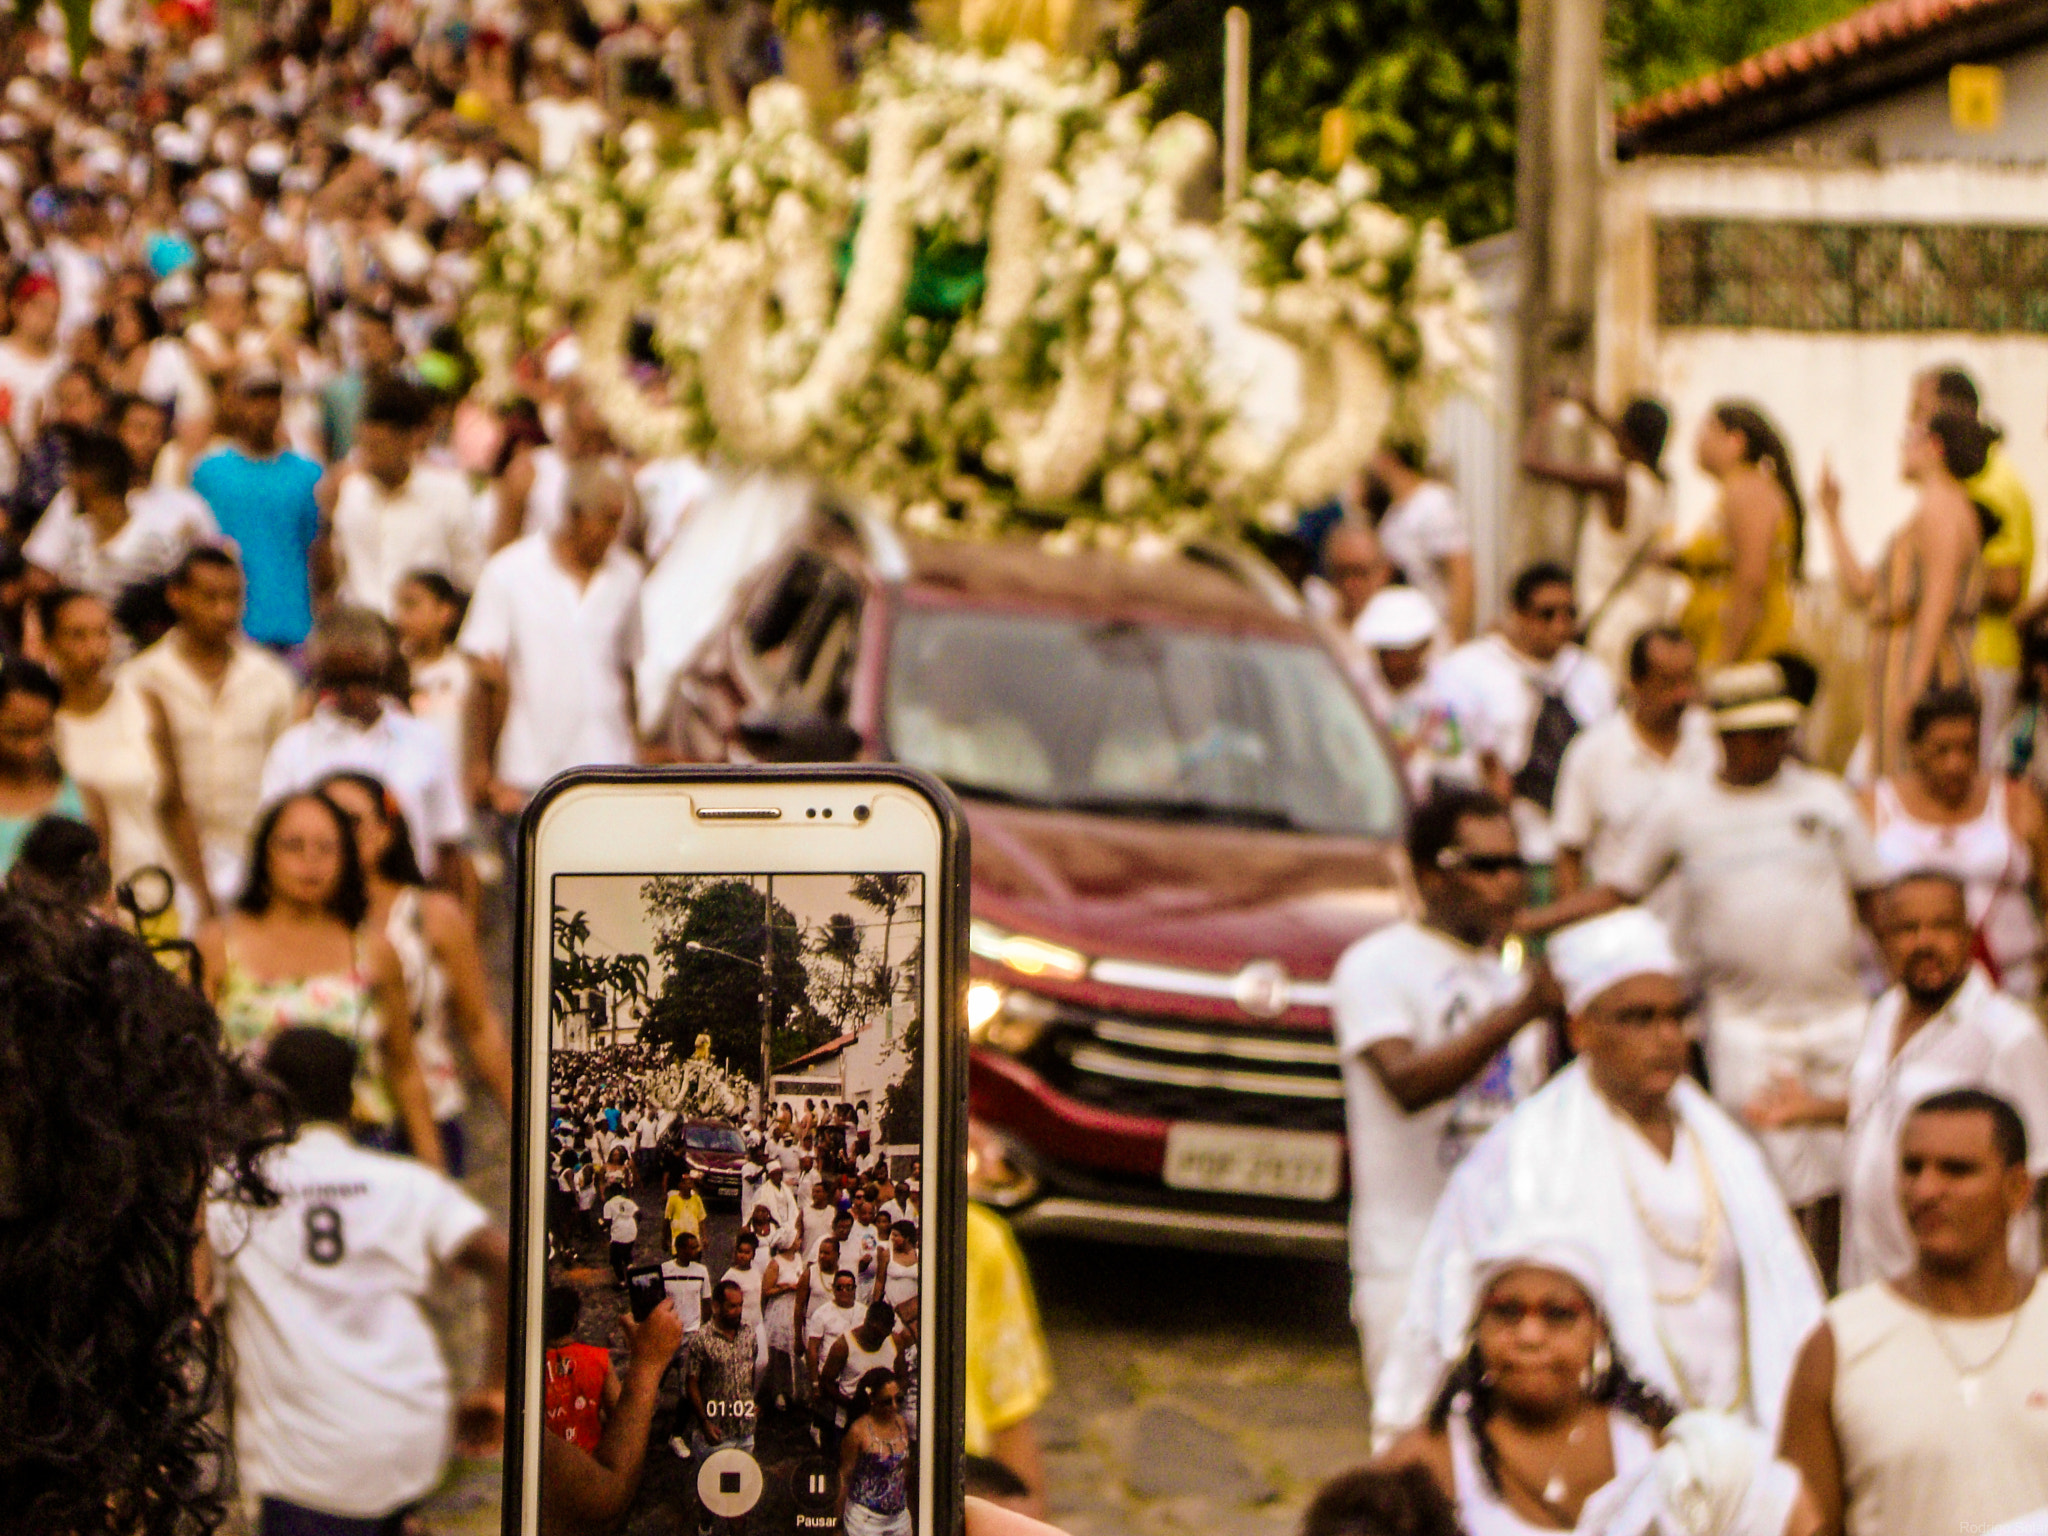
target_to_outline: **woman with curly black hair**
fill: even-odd
[[[1715,1515],[1707,1536],[1810,1536],[1818,1522],[1795,1472],[1770,1460],[1768,1447],[1755,1432],[1707,1414],[1685,1416],[1636,1376],[1611,1348],[1602,1314],[1599,1261],[1568,1238],[1541,1238],[1504,1244],[1481,1271],[1467,1347],[1448,1373],[1425,1424],[1396,1442],[1385,1459],[1389,1467],[1421,1467],[1455,1503],[1466,1536],[1516,1536],[1559,1531],[1635,1536],[1671,1530],[1668,1489],[1713,1478],[1725,1481],[1704,1498]],[[1669,1450],[1661,1449],[1675,1422],[1684,1427]]]
[[[210,1184],[261,1202],[267,1197],[254,1171],[267,1116],[219,1045],[219,1026],[203,998],[176,981],[135,938],[80,911],[0,894],[0,1336],[0,1531],[75,1536],[184,1536],[214,1530],[226,1515],[224,1446],[218,1415],[222,1367],[219,1337],[195,1300],[192,1272],[201,1201]]]

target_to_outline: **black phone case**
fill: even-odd
[[[928,772],[893,764],[729,765],[580,769],[558,776],[538,790],[522,816],[519,839],[517,916],[515,925],[513,1042],[519,1066],[514,1085],[511,1192],[512,1261],[509,1306],[508,1374],[501,1529],[508,1536],[539,1530],[538,1512],[526,1510],[527,1450],[539,1404],[529,1398],[529,1351],[541,1348],[527,1326],[536,1245],[545,1241],[529,1217],[534,1181],[545,1176],[544,1129],[535,1132],[530,936],[535,901],[533,843],[540,816],[552,800],[569,789],[592,784],[889,784],[923,796],[938,816],[942,832],[937,896],[939,976],[936,1028],[927,1033],[927,1049],[936,1050],[938,1094],[927,1102],[927,1116],[934,1116],[935,1165],[926,1172],[925,1244],[942,1262],[943,1285],[923,1293],[936,1303],[919,1341],[929,1356],[937,1400],[919,1405],[920,1454],[930,1459],[936,1508],[920,1512],[917,1536],[959,1536],[964,1528],[965,1286],[966,1248],[967,1036],[964,1012],[968,976],[969,832],[953,793]]]

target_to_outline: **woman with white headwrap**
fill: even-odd
[[[1665,1400],[1682,1409],[1712,1408],[1774,1433],[1792,1358],[1820,1315],[1822,1296],[1815,1270],[1757,1144],[1686,1075],[1692,998],[1663,923],[1632,907],[1564,929],[1551,938],[1548,957],[1564,991],[1577,1060],[1484,1137],[1452,1176],[1422,1245],[1402,1320],[1374,1388],[1375,1430],[1419,1423],[1448,1366],[1463,1354],[1483,1275],[1480,1259],[1510,1234],[1538,1231],[1567,1235],[1595,1254],[1605,1286],[1604,1310],[1616,1349]]]
[[[1773,1460],[1762,1434],[1714,1415],[1679,1411],[1632,1372],[1607,1335],[1601,1265],[1595,1254],[1571,1235],[1509,1235],[1477,1259],[1475,1301],[1463,1351],[1447,1372],[1426,1422],[1391,1448],[1389,1466],[1420,1465],[1454,1501],[1466,1536],[1528,1536],[1531,1532],[1574,1531],[1586,1536],[1804,1536],[1817,1528],[1818,1515],[1792,1467]]]

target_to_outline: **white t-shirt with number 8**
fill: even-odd
[[[264,1173],[282,1198],[273,1209],[213,1201],[207,1210],[207,1233],[225,1280],[227,1333],[237,1362],[235,1436],[242,1489],[348,1518],[376,1520],[424,1496],[439,1482],[449,1451],[454,1389],[421,1301],[437,1269],[448,1264],[489,1222],[483,1208],[450,1179],[412,1159],[363,1150],[332,1126],[315,1124],[267,1159]]]

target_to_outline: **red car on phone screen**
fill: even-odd
[[[977,1192],[1029,1230],[1181,1244],[1342,1255],[1348,1204],[1343,1093],[1331,1031],[1329,977],[1346,946],[1413,907],[1399,839],[1406,804],[1399,774],[1354,685],[1286,582],[1249,551],[1201,549],[1148,561],[1097,553],[1051,554],[1032,544],[913,540],[847,515],[819,515],[753,577],[678,685],[675,747],[690,759],[895,759],[934,771],[962,797],[972,835],[971,1106]]]

